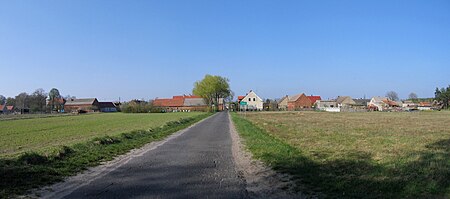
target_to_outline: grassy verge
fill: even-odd
[[[379,129],[389,133],[388,137],[370,138],[383,132],[370,132],[366,129],[359,129],[354,126],[350,126],[349,120],[343,119],[345,123],[328,121],[329,128],[322,130],[318,129],[321,125],[324,129],[326,124],[321,124],[318,128],[311,129],[311,126],[320,121],[329,118],[349,117],[354,116],[360,119],[361,115],[318,115],[320,120],[305,122],[299,122],[299,116],[276,115],[272,117],[261,114],[247,115],[247,120],[236,114],[232,114],[232,118],[240,135],[244,138],[246,147],[253,153],[254,157],[263,161],[279,172],[286,173],[292,175],[299,191],[306,192],[310,191],[323,193],[330,198],[450,198],[450,139],[448,139],[448,128],[432,127],[423,127],[426,131],[414,135],[412,131],[405,132],[405,144],[400,140],[397,144],[389,142],[390,137],[398,137],[405,127],[397,125],[392,126],[386,125]],[[347,143],[353,139],[363,140],[365,136],[372,141],[365,144]],[[273,118],[288,118],[294,120],[290,124]],[[362,135],[358,139],[351,133],[355,131],[361,131]],[[410,145],[421,145],[420,150],[411,150]],[[441,137],[432,140],[428,137],[432,133]],[[368,151],[357,150],[352,147],[365,147]],[[379,118],[389,117],[389,115],[377,115],[373,116]],[[376,146],[387,143],[388,149]],[[329,131],[337,128],[342,133]],[[434,119],[425,115],[422,119]],[[287,127],[280,128],[288,124],[296,125]],[[404,116],[392,115],[392,117],[406,117]],[[304,133],[298,132],[307,129]],[[418,135],[420,139],[414,140]],[[410,151],[401,153],[402,150]],[[341,140],[337,139],[339,134]]]
[[[0,159],[0,198],[11,197],[19,194],[23,194],[27,190],[56,182],[61,180],[67,176],[73,175],[89,167],[98,165],[102,162],[110,160],[119,155],[126,153],[132,149],[141,147],[150,142],[160,140],[175,132],[185,128],[211,115],[212,114],[202,114],[193,117],[181,119],[177,121],[171,121],[160,127],[147,130],[138,130],[113,136],[98,137],[86,142],[75,144],[71,146],[62,146],[57,153],[50,156],[35,152],[29,152],[14,158],[6,158]]]

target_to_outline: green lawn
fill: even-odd
[[[278,171],[291,174],[298,184],[298,191],[306,191],[310,190],[320,192],[332,198],[437,198],[450,198],[450,112],[446,111],[439,112],[391,113],[370,112],[366,113],[291,112],[246,113],[246,116],[236,114],[232,116],[240,135],[244,137],[246,145],[254,154],[258,158],[269,164]]]
[[[7,157],[16,156],[23,152],[30,151],[49,152],[54,148],[58,146],[65,145],[69,146],[77,143],[89,140],[95,137],[99,137],[109,135],[115,135],[136,130],[147,130],[151,128],[159,127],[170,121],[175,121],[184,118],[196,116],[203,113],[190,112],[192,113],[160,113],[138,114],[113,113],[97,114],[90,114],[74,116],[50,117],[45,118],[25,119],[0,121],[0,157]]]

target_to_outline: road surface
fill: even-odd
[[[76,189],[64,198],[247,198],[244,181],[239,177],[235,168],[231,147],[232,143],[229,131],[229,118],[227,112],[221,112],[197,124],[179,136],[169,141],[155,149],[147,152],[143,156],[134,158],[125,164],[86,185]]]

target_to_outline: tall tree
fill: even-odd
[[[227,98],[231,96],[232,95],[232,91],[230,90],[229,81],[227,78],[219,76],[208,75],[204,75],[206,76],[200,81],[198,81],[194,83],[193,94],[196,95],[203,97],[210,108],[213,104],[214,105],[214,109],[217,110],[219,104],[219,100],[222,98]]]
[[[398,94],[394,91],[390,91],[386,93],[386,97],[390,100],[394,101],[398,101],[399,99]]]
[[[42,88],[39,88],[34,91],[30,97],[31,97],[30,102],[30,109],[34,112],[41,112],[45,111],[45,106],[46,102],[47,94]]]
[[[9,106],[16,106],[16,102],[15,98],[9,97],[6,99],[6,105]]]
[[[2,95],[0,95],[0,105],[2,105],[6,103],[6,97]]]
[[[408,97],[410,97],[408,98],[414,102],[417,102],[418,101],[418,97],[416,93],[412,92],[413,93],[410,93]]]
[[[61,97],[59,90],[55,88],[52,88],[49,93],[49,99],[51,103],[51,111],[53,111],[55,107],[55,101],[59,98]]]
[[[23,115],[24,112],[26,111],[24,110],[29,108],[29,104],[30,96],[25,92],[23,92],[21,93],[15,97],[15,106],[20,110]]]

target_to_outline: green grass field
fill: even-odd
[[[115,135],[136,130],[147,130],[151,128],[159,127],[164,124],[170,121],[175,121],[184,118],[196,116],[203,113],[193,113],[171,113],[161,114],[157,113],[147,114],[129,114],[121,113],[93,114],[70,116],[12,120],[0,121],[0,157],[8,157],[15,156],[23,152],[30,151],[50,152],[54,148],[58,146],[65,145],[69,146],[81,142],[89,140],[95,137],[110,135]]]
[[[272,166],[276,170],[291,174],[298,184],[298,191],[305,191],[320,192],[331,198],[400,198],[408,197],[417,198],[450,198],[450,112],[445,111],[440,112],[392,113],[371,112],[367,113],[290,112],[280,112],[248,113],[244,115],[233,115],[233,119],[240,134],[244,137],[246,145],[255,156]]]

